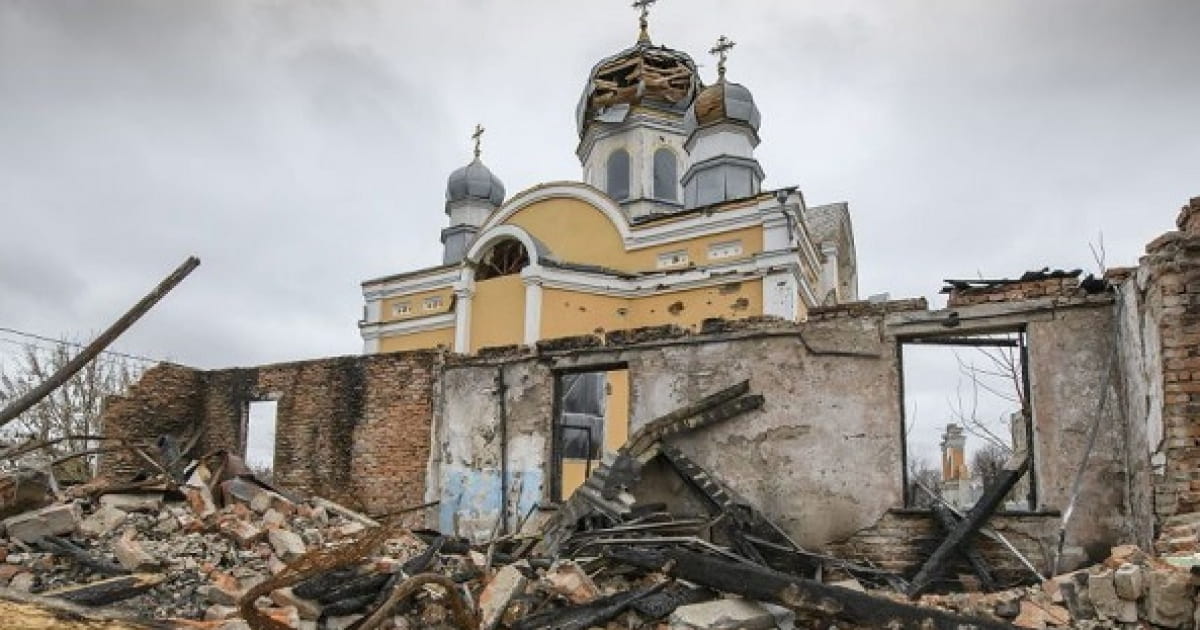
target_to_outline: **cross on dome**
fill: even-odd
[[[636,9],[640,10],[639,24],[640,28],[638,40],[639,43],[649,43],[650,39],[648,33],[648,20],[649,8],[658,1],[656,0],[634,0],[631,6]]]
[[[718,56],[718,71],[719,79],[723,79],[725,74],[725,65],[728,51],[736,46],[736,42],[730,40],[722,34],[714,46],[709,52],[714,55]]]
[[[481,138],[486,129],[477,123],[471,136],[474,141],[474,157],[479,159],[481,152]]]

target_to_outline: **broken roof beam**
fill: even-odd
[[[168,293],[192,272],[200,263],[198,258],[191,256],[153,289],[119,319],[89,344],[77,355],[43,382],[0,411],[0,427],[5,425],[30,408],[63,384],[94,359]]]
[[[911,598],[917,597],[932,584],[961,546],[971,539],[1002,504],[1004,499],[1028,469],[1030,463],[1028,454],[1023,454],[1015,466],[1011,460],[993,484],[987,487],[981,497],[924,563],[912,580],[907,595]]]
[[[963,627],[984,630],[1012,629],[1010,624],[983,618],[961,616],[930,608],[925,608],[789,575],[750,563],[727,560],[680,548],[654,549],[633,546],[608,551],[607,557],[629,565],[651,570],[660,570],[669,575],[698,585],[760,601],[777,603],[795,611],[800,618],[827,621],[834,620],[852,624],[857,627],[933,630],[958,630]]]

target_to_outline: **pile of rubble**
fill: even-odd
[[[965,515],[944,504],[935,510],[945,539],[912,577],[805,550],[730,487],[669,443],[672,436],[725,421],[762,405],[763,399],[742,382],[643,425],[617,453],[606,455],[586,481],[556,510],[521,522],[513,532],[474,542],[434,531],[405,528],[394,516],[381,522],[323,498],[297,496],[256,478],[238,457],[222,453],[187,462],[163,448],[139,480],[119,484],[98,480],[63,491],[44,473],[20,473],[1,478],[0,604],[30,593],[27,603],[64,602],[181,627],[226,630],[455,628],[489,630],[670,628],[674,630],[819,627],[856,628],[1050,628],[1193,627],[1197,579],[1188,568],[1195,559],[1156,560],[1134,547],[1118,547],[1103,565],[1044,581],[1027,559],[1028,585],[1001,589],[970,542],[1028,466],[1027,457],[1012,463]],[[641,502],[636,497],[644,466],[657,459],[682,478],[707,508],[696,514],[672,513],[666,505]],[[980,591],[928,594],[952,560],[963,559],[977,574]]]

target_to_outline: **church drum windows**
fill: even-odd
[[[606,191],[614,200],[621,201],[627,200],[630,195],[630,155],[625,149],[618,149],[610,155],[607,162]]]
[[[653,190],[655,199],[669,201],[678,201],[678,195],[677,191],[678,183],[677,161],[674,152],[665,147],[659,149],[654,153],[653,162]]]

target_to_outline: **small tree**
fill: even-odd
[[[18,441],[40,441],[67,438],[42,452],[51,458],[83,450],[94,444],[85,438],[100,433],[99,422],[104,399],[108,396],[123,393],[142,371],[125,359],[107,353],[92,361],[57,389],[2,429],[7,439]],[[30,344],[24,345],[14,361],[0,365],[0,408],[26,394],[67,363],[73,357],[69,344],[63,342],[49,349]],[[80,458],[68,475],[87,477],[86,460]]]
[[[909,507],[922,509],[931,507],[937,502],[934,496],[941,496],[941,471],[933,467],[926,458],[917,457],[912,459],[908,463],[908,487],[910,502]],[[935,494],[931,496],[931,492]]]
[[[1011,453],[1008,449],[991,442],[988,442],[975,451],[971,459],[971,475],[973,479],[980,481],[984,488],[991,486],[1000,475]]]

